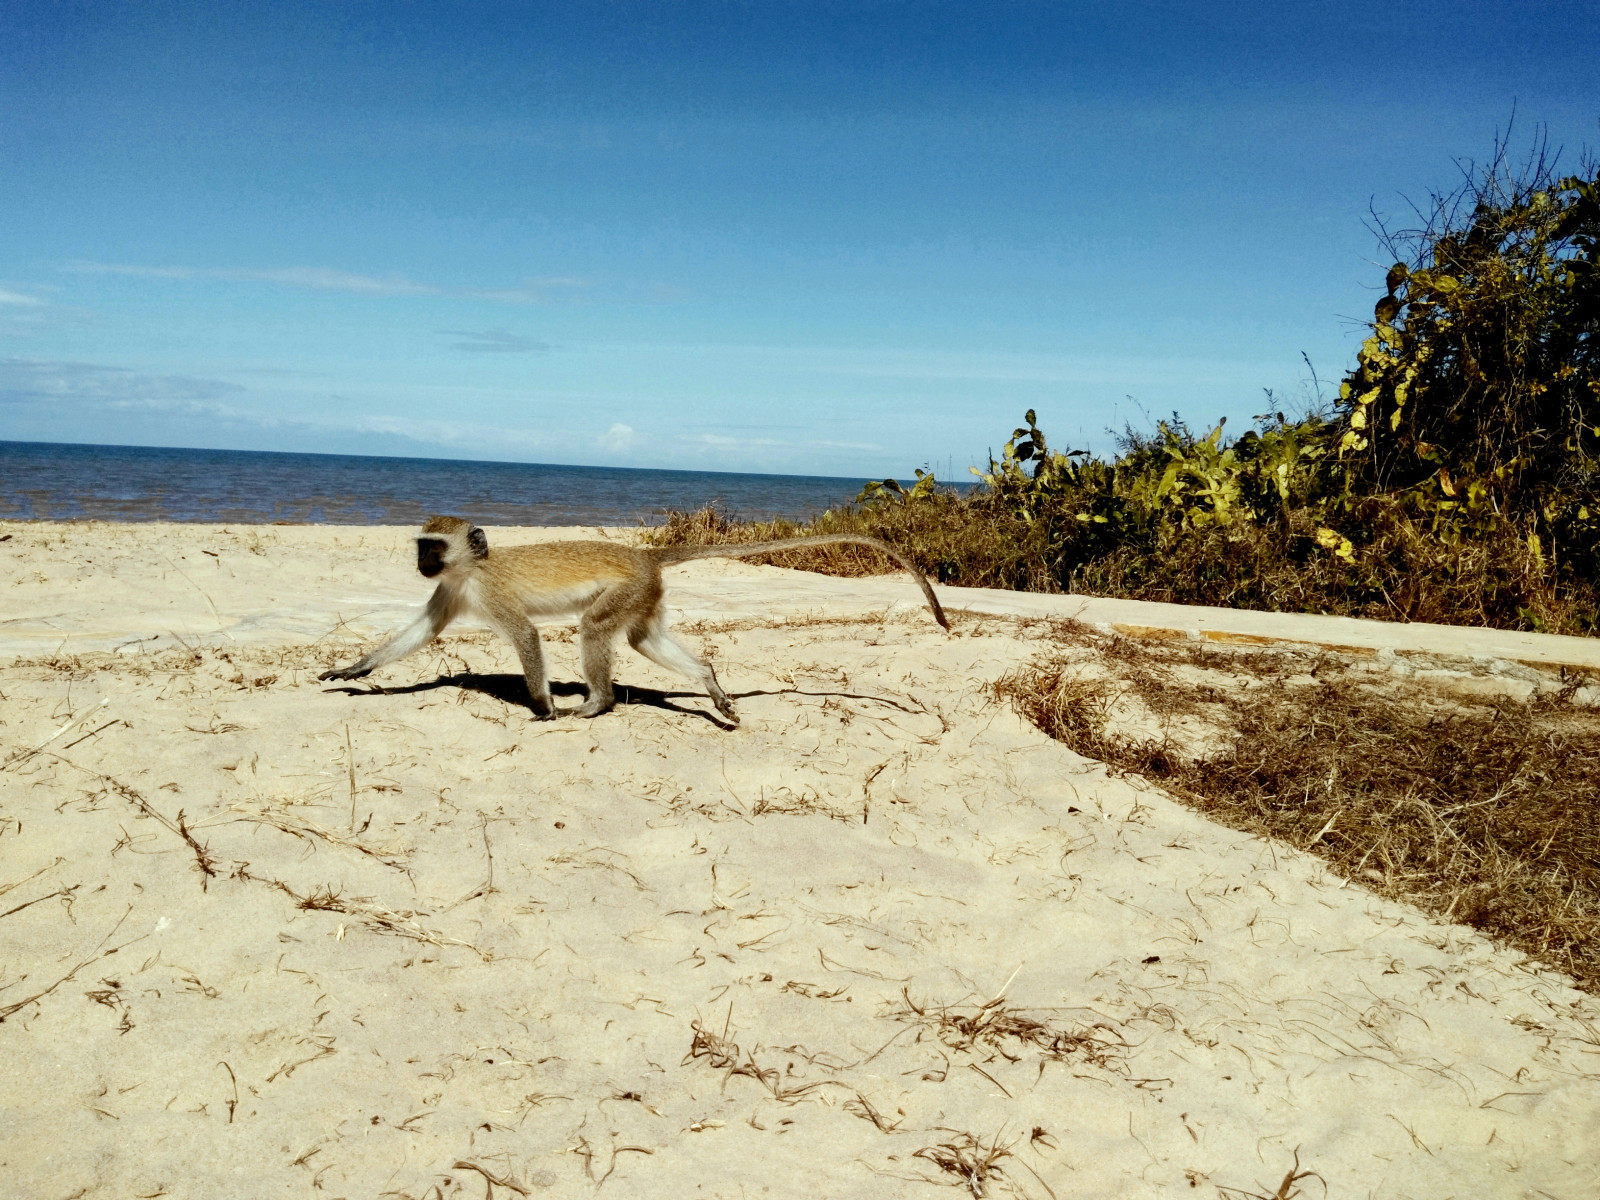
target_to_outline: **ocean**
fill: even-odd
[[[466,516],[481,524],[626,526],[659,523],[668,510],[690,511],[714,502],[729,516],[746,519],[807,518],[855,498],[865,481],[860,479],[295,453],[135,447],[0,441],[0,519],[209,522],[236,523],[417,524],[435,512]]]

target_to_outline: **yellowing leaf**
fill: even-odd
[[[1350,540],[1331,529],[1324,527],[1317,529],[1316,540],[1319,545],[1348,562],[1353,562],[1353,545]]]

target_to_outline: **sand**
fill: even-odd
[[[985,685],[1041,648],[1028,603],[942,589],[956,628],[937,629],[904,579],[828,580],[748,564],[704,562],[669,571],[669,601],[686,641],[712,655],[744,723],[726,730],[704,697],[625,649],[618,657],[623,704],[602,719],[530,722],[510,647],[471,627],[359,684],[319,684],[315,675],[409,618],[428,591],[411,567],[410,529],[0,523],[0,682],[0,1193],[21,1197],[489,1196],[1124,1197],[1273,1193],[1298,1164],[1304,1196],[1590,1198],[1600,1192],[1600,1004],[1514,954],[1331,876],[1313,857],[1229,830],[1052,742],[986,697]],[[576,704],[576,648],[569,629],[545,631],[559,701]],[[490,530],[499,544],[585,531]]]

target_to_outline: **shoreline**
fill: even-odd
[[[6,519],[208,523],[228,521],[354,524],[417,523],[436,512],[464,512],[487,524],[552,525],[608,523],[633,524],[716,502],[728,512],[755,519],[785,516],[799,520],[854,498],[868,480],[862,478],[674,468],[553,464],[262,451],[0,442],[0,512]]]

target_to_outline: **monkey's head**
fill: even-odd
[[[448,516],[433,516],[426,522],[417,541],[419,571],[424,577],[433,578],[449,568],[459,567],[488,556],[487,538],[481,529],[464,519]]]

